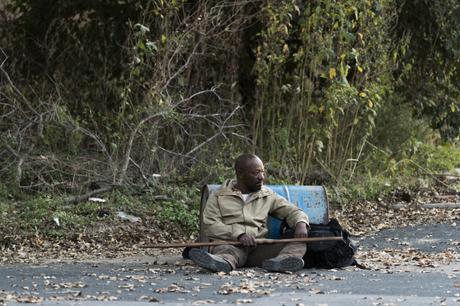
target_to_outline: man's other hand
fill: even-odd
[[[300,222],[296,224],[296,226],[294,236],[296,238],[307,238],[308,236],[308,231],[306,223],[302,222]]]
[[[241,234],[238,238],[239,242],[245,247],[255,247],[257,243],[256,244],[256,240],[254,236],[250,236],[244,233],[245,234]]]

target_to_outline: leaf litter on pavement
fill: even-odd
[[[141,246],[157,242],[185,241],[184,237],[172,235],[176,231],[160,231],[148,229],[148,224],[135,224],[118,237],[115,233],[108,240],[80,235],[69,241],[47,241],[43,239],[15,244],[0,249],[0,263],[37,263],[63,261],[96,261],[127,258],[153,258],[154,267],[150,266],[137,274],[111,275],[93,273],[88,275],[98,280],[117,281],[118,292],[134,291],[138,288],[146,286],[151,288],[152,295],[142,295],[138,301],[160,302],[162,294],[172,293],[185,294],[195,294],[203,290],[213,289],[220,297],[235,295],[248,297],[237,299],[236,304],[252,303],[252,298],[271,295],[279,288],[292,288],[296,290],[303,290],[309,295],[326,294],[317,283],[323,280],[344,281],[345,277],[332,274],[312,273],[308,271],[299,273],[268,273],[259,268],[238,270],[227,273],[219,273],[215,275],[226,282],[219,285],[203,282],[199,277],[189,276],[184,279],[190,286],[173,282],[166,286],[157,286],[161,277],[174,274],[181,269],[187,275],[194,275],[201,270],[188,260],[179,260],[172,262],[161,258],[180,257],[181,249],[168,249],[164,250],[147,248]],[[423,208],[420,204],[442,198],[443,195],[438,192],[424,190],[412,197],[411,202],[401,203],[397,197],[373,202],[366,201],[333,210],[331,216],[338,218],[343,227],[358,236],[370,235],[383,229],[438,222],[460,223],[460,209],[444,208]],[[421,272],[428,272],[439,265],[460,262],[459,248],[460,240],[451,240],[447,249],[440,252],[430,253],[423,252],[402,242],[394,241],[398,247],[380,249],[358,250],[357,260],[369,269],[385,272],[406,271],[417,269]],[[71,299],[75,300],[88,299],[103,301],[114,301],[120,297],[104,292],[94,295],[83,295],[81,290],[88,286],[83,282],[57,282],[53,276],[43,276],[43,286],[50,290],[67,290],[53,296],[45,297],[49,300]],[[39,304],[45,299],[37,295],[32,289],[25,293],[0,291],[0,305],[10,301]],[[459,201],[459,194],[448,195],[443,198],[453,203]],[[194,305],[213,304],[214,300],[195,300]],[[353,271],[357,268],[351,267],[347,270]],[[395,209],[394,203],[401,204]],[[133,234],[137,237],[133,244]],[[451,278],[456,278],[456,274],[451,274]],[[338,270],[329,270],[334,273]]]

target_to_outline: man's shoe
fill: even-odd
[[[293,272],[301,270],[304,266],[304,262],[302,258],[295,257],[275,258],[277,257],[270,259],[269,259],[262,262],[262,268],[268,271],[279,272],[284,272],[289,271]]]
[[[224,272],[229,273],[232,269],[231,265],[227,261],[220,257],[209,253],[202,249],[195,249],[190,249],[189,255],[191,260],[201,267],[205,268],[214,272]]]

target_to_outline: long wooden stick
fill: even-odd
[[[242,243],[238,241],[211,241],[209,242],[199,242],[179,243],[157,244],[139,246],[142,248],[172,248],[195,247],[217,246],[220,245],[233,245],[238,246]],[[294,242],[307,242],[330,241],[335,241],[342,240],[342,237],[331,236],[329,237],[317,237],[301,238],[279,239],[256,239],[256,244],[274,244]]]

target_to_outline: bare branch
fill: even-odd
[[[142,177],[145,182],[148,182],[148,179],[144,173],[141,167],[140,165],[139,167],[139,164],[135,162],[132,158],[130,158],[130,162],[137,168]]]
[[[77,127],[76,130],[81,132],[85,135],[93,139],[102,151],[106,156],[112,169],[113,169],[113,161],[112,157],[109,153],[106,146],[98,136],[87,129],[81,127]]]
[[[192,59],[192,58],[196,56],[196,50],[200,44],[201,43],[201,39],[198,43],[196,43],[191,53],[188,57],[185,63],[171,76],[169,78],[164,85],[160,92],[163,92],[177,76],[184,72],[186,68],[188,68],[189,65]],[[174,57],[174,53],[170,60],[171,62],[172,57]]]
[[[149,116],[139,122],[131,133],[128,142],[124,156],[124,161],[123,163],[117,180],[118,184],[122,184],[124,182],[127,170],[129,165],[132,147],[134,142],[134,140],[137,134],[140,129],[145,123],[163,116],[167,114],[166,110]]]
[[[0,52],[3,54],[4,58],[1,64],[0,63],[0,68],[3,68],[4,64],[6,63],[8,59],[8,55],[6,54],[2,48],[0,48]]]
[[[232,112],[224,121],[222,125],[219,130],[219,132],[215,134],[208,139],[204,142],[201,143],[188,152],[185,156],[189,156],[205,145],[209,143],[219,136],[224,134],[223,130],[227,127],[225,125],[232,116],[236,113],[239,108],[240,110],[240,106],[237,106]]]
[[[30,111],[32,111],[35,115],[39,116],[39,113],[34,109],[30,103],[30,102],[14,84],[9,75],[3,68],[3,65],[6,61],[6,59],[5,59],[0,66],[0,72],[4,75],[10,86],[15,92],[23,101],[28,107]],[[0,49],[2,53],[6,56],[5,52],[1,49]]]
[[[219,132],[215,134],[208,139],[204,142],[201,143],[187,153],[186,152],[185,156],[189,156],[202,147],[208,143],[212,141],[216,138],[222,134],[222,131],[219,131]]]
[[[194,98],[201,95],[208,93],[211,93],[218,97],[220,100],[220,98],[216,91],[217,90],[219,86],[215,86],[210,89],[203,90],[195,93],[188,97],[177,102],[173,104],[173,107],[176,107],[180,105],[190,101]]]
[[[69,197],[65,199],[64,200],[65,203],[75,204],[86,201],[91,197],[95,195],[111,191],[116,187],[119,187],[116,185],[111,185],[99,189],[93,190],[89,192],[82,195],[77,196]]]

